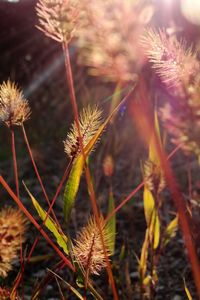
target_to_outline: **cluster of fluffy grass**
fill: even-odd
[[[0,84],[0,120],[12,130],[13,125],[21,125],[34,169],[49,205],[48,214],[43,210],[33,197],[31,198],[45,226],[53,232],[57,239],[58,245],[62,247],[67,255],[64,259],[73,271],[79,274],[85,282],[85,290],[88,285],[93,294],[97,295],[90,281],[90,275],[98,275],[106,268],[115,300],[118,299],[115,283],[110,264],[110,258],[113,253],[113,240],[115,236],[115,209],[112,199],[112,188],[111,179],[113,175],[114,161],[111,155],[107,156],[103,163],[104,175],[109,178],[110,190],[110,205],[112,209],[105,220],[101,215],[96,201],[93,183],[87,161],[88,156],[101,133],[99,129],[108,123],[103,123],[101,109],[95,106],[88,106],[78,115],[73,79],[68,50],[69,44],[74,41],[79,50],[79,62],[89,67],[90,74],[101,77],[105,80],[122,84],[139,80],[140,70],[144,63],[144,56],[140,54],[141,48],[168,91],[174,98],[174,103],[170,102],[157,109],[164,126],[172,137],[172,142],[180,147],[188,154],[195,154],[200,158],[200,116],[199,63],[196,51],[189,47],[185,41],[180,41],[174,36],[168,36],[165,30],[145,30],[145,26],[149,23],[154,11],[153,6],[145,2],[141,6],[141,1],[101,0],[39,0],[36,6],[39,23],[37,27],[49,37],[62,44],[64,53],[70,94],[70,98],[74,114],[74,121],[64,143],[64,150],[71,160],[70,170],[67,179],[65,198],[69,205],[73,206],[79,186],[81,174],[85,171],[86,179],[94,215],[88,219],[87,224],[77,234],[75,241],[71,240],[69,235],[65,236],[55,215],[50,211],[66,177],[62,180],[55,197],[51,203],[47,196],[29,145],[23,124],[30,116],[30,107],[22,92],[17,85],[9,80]],[[154,288],[157,278],[155,257],[157,249],[163,250],[162,246],[168,242],[165,235],[160,238],[160,195],[167,183],[161,161],[148,159],[144,165],[144,198],[145,214],[147,225],[145,240],[142,247],[139,265],[141,284],[141,294],[147,285],[150,290],[148,297],[152,297]],[[25,240],[26,220],[19,211],[10,208],[0,211],[0,276],[5,278],[12,267],[12,264]],[[27,212],[22,203],[19,196],[17,165],[14,136],[12,134],[12,147],[17,196],[13,198],[58,254],[63,260],[63,254],[41,228],[33,217]],[[165,233],[170,238],[174,236],[177,229],[178,215],[166,229]],[[0,295],[6,295],[7,291],[0,288]],[[147,262],[149,255],[151,259],[150,272]],[[108,220],[112,220],[111,226],[107,226]],[[91,150],[86,153],[84,151],[86,147]],[[159,156],[159,151],[154,149],[155,153]],[[69,250],[67,243],[63,246],[67,240],[70,245]]]

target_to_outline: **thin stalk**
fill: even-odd
[[[30,221],[39,231],[56,252],[69,268],[74,272],[75,272],[75,269],[71,262],[69,260],[60,250],[49,237],[46,233],[37,222],[34,218],[29,212],[18,197],[17,197],[9,186],[0,174],[0,182],[6,190],[11,197],[16,203],[18,206],[27,217]]]
[[[15,139],[15,133],[12,124],[11,124],[9,128],[10,128],[11,136],[11,144],[12,154],[13,162],[13,166],[15,181],[16,192],[18,199],[19,197],[19,178],[18,173],[17,158],[16,154]],[[22,254],[22,246],[20,243],[20,261],[21,267],[22,267],[23,263]],[[15,287],[14,288],[14,292],[15,294],[17,289],[18,283],[19,282],[17,282]],[[22,268],[21,268],[21,272],[20,274],[22,278],[23,276],[23,272]]]
[[[113,211],[111,211],[105,220],[105,224],[106,223],[111,219],[109,218],[112,218],[114,214],[120,210],[129,200],[131,200],[132,197],[135,196],[136,193],[144,186],[145,182],[143,180],[127,197],[123,200],[122,201]],[[169,160],[181,147],[181,145],[179,145],[168,155],[167,160]]]
[[[70,99],[73,110],[75,122],[77,129],[79,137],[81,150],[85,164],[85,169],[86,179],[89,191],[90,197],[91,202],[94,214],[100,234],[100,236],[106,261],[107,265],[107,271],[110,282],[112,288],[113,294],[115,300],[118,300],[118,297],[114,280],[110,264],[106,250],[99,218],[99,212],[97,204],[94,190],[91,178],[91,175],[88,166],[86,162],[86,157],[84,151],[83,143],[80,128],[78,116],[78,111],[75,93],[74,88],[73,78],[70,58],[68,44],[66,43],[62,43],[63,52],[65,60],[65,63],[66,75],[69,88],[70,95]]]
[[[42,280],[41,280],[33,291],[32,296],[31,294],[31,299],[39,299],[39,297],[48,284],[53,280],[53,274],[48,272]],[[61,270],[65,267],[65,265],[62,260],[55,264],[57,265],[52,266],[52,268],[55,272],[59,272]]]
[[[58,195],[59,195],[60,191],[65,180],[69,173],[73,160],[71,160],[69,164],[67,166],[67,168],[66,168],[59,185],[57,189],[53,199],[49,208],[47,212],[47,214],[40,228],[42,228],[42,225],[44,225],[47,219],[54,204],[56,200]],[[26,260],[26,263],[28,263],[38,242],[39,238],[39,234],[35,239],[32,246],[28,256]],[[20,282],[22,278],[22,276],[23,274],[20,273],[18,281],[18,286]]]
[[[31,161],[36,175],[40,184],[42,191],[49,206],[50,208],[51,204],[50,201],[45,189],[40,175],[36,164],[32,153],[30,145],[28,139],[25,129],[24,125],[22,123],[22,128],[24,140],[26,144]],[[58,221],[54,212],[52,208],[52,214],[54,218],[54,219],[58,225]]]
[[[191,201],[192,197],[192,175],[191,164],[189,160],[187,163],[188,177],[188,188],[189,198]]]
[[[11,136],[11,145],[12,151],[13,165],[15,181],[16,191],[17,196],[19,199],[19,182],[18,173],[17,160],[16,156],[15,139],[15,135],[14,130],[11,124],[10,128]]]
[[[52,201],[48,210],[45,218],[41,226],[44,225],[50,213],[57,198],[66,179],[69,174],[72,164],[73,160],[71,160],[69,164],[67,166],[60,182],[57,189]],[[31,257],[34,250],[38,242],[39,238],[39,236],[37,236],[36,239],[35,239],[28,256],[27,261],[29,261],[30,257]]]
[[[191,230],[189,222],[188,214],[184,213],[187,211],[185,202],[176,179],[173,171],[166,157],[165,151],[162,148],[157,137],[150,118],[151,114],[150,103],[148,100],[148,94],[143,80],[142,79],[139,87],[140,103],[133,102],[132,110],[134,121],[136,120],[138,127],[140,131],[141,135],[146,143],[149,144],[147,137],[152,135],[154,144],[155,144],[157,154],[161,164],[167,184],[171,192],[174,203],[177,208],[179,215],[179,222],[186,248],[188,253],[188,257],[190,261],[192,269],[197,292],[199,299],[200,297],[200,265],[194,245],[192,238]],[[141,124],[141,119],[143,121]]]

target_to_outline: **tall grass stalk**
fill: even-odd
[[[36,175],[40,184],[42,191],[49,206],[50,208],[51,204],[50,201],[45,189],[40,175],[36,164],[32,153],[31,149],[26,132],[24,125],[22,124],[21,128],[22,128],[24,140],[26,144],[31,161]],[[51,211],[54,219],[57,224],[58,224],[58,221],[56,216],[53,210],[53,208]]]
[[[13,167],[15,180],[16,192],[18,199],[19,197],[19,181],[18,174],[17,159],[16,155],[15,138],[15,134],[14,130],[12,126],[10,126],[11,138],[11,147],[12,151]]]
[[[48,217],[49,216],[55,202],[61,190],[63,185],[66,180],[66,179],[69,174],[72,164],[73,160],[71,160],[69,164],[67,166],[64,173],[58,186],[55,194],[51,203],[49,207],[45,218],[41,226],[44,225]],[[39,239],[39,236],[37,236],[32,246],[29,254],[27,260],[29,261],[36,246]]]
[[[101,227],[99,217],[99,212],[97,204],[94,190],[91,178],[91,175],[87,164],[85,155],[84,150],[79,123],[78,115],[78,111],[75,93],[74,86],[71,64],[69,52],[68,44],[63,42],[62,44],[63,52],[65,60],[65,66],[68,85],[69,86],[70,98],[72,107],[79,137],[81,151],[84,159],[85,165],[85,171],[86,179],[90,196],[92,207],[97,224],[99,231],[105,257],[107,265],[107,271],[110,283],[112,288],[113,294],[115,300],[118,300],[118,296],[110,263],[108,258],[106,249],[104,241]]]
[[[151,115],[150,102],[147,95],[146,87],[142,79],[139,88],[140,97],[141,101],[139,104],[134,103],[132,107],[132,112],[134,120],[136,120],[140,133],[144,140],[148,144],[147,137],[153,136],[154,142],[164,174],[168,186],[171,192],[173,200],[178,211],[179,217],[179,221],[186,247],[188,252],[188,256],[190,261],[196,286],[197,292],[200,299],[200,267],[199,262],[192,238],[191,228],[190,230],[188,215],[186,213],[187,209],[186,208],[185,201],[181,193],[176,179],[174,175],[171,167],[167,159],[166,155],[159,142],[153,129],[152,121],[150,117]],[[144,121],[141,128],[140,120]]]

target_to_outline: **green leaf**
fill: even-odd
[[[155,201],[153,196],[150,190],[145,186],[144,189],[143,199],[144,205],[144,210],[147,226],[149,230],[149,236],[151,244],[153,241],[153,246],[155,250],[158,247],[160,239],[160,223],[158,213],[155,207]]]
[[[67,245],[68,238],[67,237],[62,231],[61,227],[55,223],[53,219],[49,216],[47,216],[47,212],[42,208],[38,202],[33,196],[28,189],[24,183],[25,188],[29,195],[31,199],[33,204],[39,215],[42,220],[42,221],[46,220],[44,224],[48,229],[52,232],[56,239],[58,244],[63,250],[66,254],[70,254],[69,253]]]
[[[144,278],[143,283],[144,284],[142,285],[147,286],[151,283],[152,279],[150,275],[148,275]]]
[[[159,156],[157,152],[157,147],[155,143],[155,139],[153,135],[152,136],[150,139],[149,146],[149,160],[153,162],[154,164],[158,166],[160,165],[160,161]],[[155,108],[154,115],[154,126],[155,134],[160,145],[162,145],[161,137],[160,133],[160,129],[159,124],[157,111]]]
[[[153,241],[153,248],[156,249],[157,249],[158,246],[160,241],[160,223],[158,213],[156,209],[154,209],[152,221],[150,232],[151,232]]]
[[[80,181],[84,166],[84,158],[82,154],[80,153],[75,159],[73,166],[70,173],[69,178],[66,185],[64,193],[64,214],[65,220],[68,224],[71,214],[71,212],[75,202],[79,187]],[[100,137],[108,123],[109,123],[113,116],[124,102],[125,102],[128,96],[121,101],[121,102],[112,112],[104,122],[99,128],[95,135],[94,135],[85,147],[84,150],[85,160],[88,156],[92,150],[94,146]]]
[[[65,187],[64,194],[64,214],[65,220],[68,224],[70,218],[71,212],[74,205],[80,182],[80,180],[83,170],[84,163],[83,156],[81,155],[79,155],[75,160],[70,173],[69,176],[68,180]]]
[[[139,264],[139,269],[138,269],[140,277],[140,281],[143,282],[144,279],[146,274],[147,266],[148,251],[149,243],[149,232],[148,227],[145,234],[145,237],[142,247],[140,259]]]
[[[164,234],[164,238],[163,243],[165,247],[173,237],[175,237],[177,229],[178,229],[178,214],[168,225],[166,229]]]
[[[145,186],[144,189],[143,198],[144,206],[144,210],[147,226],[148,227],[149,227],[152,219],[152,215],[155,207],[155,203],[154,198],[150,190]]]
[[[106,225],[106,229],[109,233],[110,239],[109,246],[111,254],[114,254],[115,249],[116,231],[116,214],[113,214],[113,215],[109,220]],[[108,216],[115,208],[115,203],[114,199],[113,194],[111,191],[109,196],[108,211]]]

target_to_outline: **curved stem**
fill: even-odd
[[[85,165],[85,169],[86,179],[90,196],[91,203],[95,218],[100,234],[100,236],[104,253],[107,265],[107,271],[110,282],[112,288],[113,294],[115,300],[118,300],[118,297],[116,288],[109,259],[107,253],[103,236],[102,231],[102,230],[99,218],[99,210],[97,204],[96,198],[92,181],[90,171],[87,164],[83,144],[80,127],[78,116],[78,111],[75,93],[74,88],[73,78],[70,59],[68,44],[66,43],[62,43],[63,52],[65,60],[65,65],[67,80],[69,88],[70,95],[70,99],[74,115],[75,122],[77,129],[79,137],[80,143],[81,153],[82,153]]]
[[[50,208],[51,206],[51,202],[50,204],[49,198],[44,187],[42,180],[40,175],[36,164],[34,158],[32,154],[31,148],[28,140],[24,125],[22,123],[22,129],[24,138],[29,154],[34,170],[40,184],[42,191],[49,206]],[[58,225],[58,221],[54,212],[52,208],[52,214],[54,218],[54,219]]]
[[[113,211],[111,211],[105,220],[105,224],[106,223],[111,219],[109,218],[112,218],[114,214],[120,210],[136,193],[144,186],[145,182],[143,180],[127,197],[123,200],[122,201]],[[181,147],[181,145],[179,145],[168,155],[167,160],[169,160]]]
[[[50,206],[48,210],[45,218],[41,226],[44,225],[50,213],[57,198],[66,179],[69,174],[71,168],[72,162],[72,160],[71,160],[67,167],[68,168],[66,168],[59,185],[54,196]],[[39,238],[39,236],[37,236],[36,239],[35,239],[28,256],[27,261],[27,262],[29,261],[36,246],[38,242]]]

